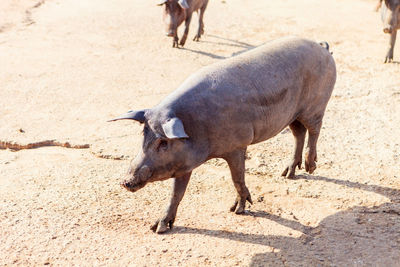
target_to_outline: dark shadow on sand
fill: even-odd
[[[235,47],[242,48],[242,50],[233,53],[228,57],[215,54],[204,51],[198,50],[193,49],[184,47],[179,49],[188,51],[213,58],[216,59],[224,59],[241,54],[256,47],[256,46],[243,42],[214,35],[206,35],[207,40],[203,40],[206,38],[200,39],[200,43],[210,44],[222,46]],[[212,40],[213,39],[217,39],[217,41]],[[209,37],[211,37],[211,40],[210,39]]]
[[[345,211],[341,211],[325,218],[315,227],[306,226],[297,221],[287,219],[262,211],[249,212],[245,215],[273,221],[302,233],[302,235],[298,238],[257,234],[251,234],[232,231],[203,229],[188,227],[176,226],[170,234],[195,234],[227,239],[235,241],[269,247],[275,248],[277,252],[271,252],[255,254],[252,258],[250,266],[377,266],[394,266],[400,262],[400,190],[376,185],[369,185],[326,177],[299,175],[297,179],[306,179],[310,181],[323,181],[380,194],[390,199],[390,201],[379,206],[370,207],[356,206]]]

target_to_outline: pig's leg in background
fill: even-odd
[[[189,181],[190,179],[191,171],[183,176],[174,178],[173,189],[171,199],[168,207],[166,211],[164,216],[160,219],[156,221],[156,222],[151,228],[154,232],[159,233],[163,233],[169,229],[167,228],[172,229],[175,219],[178,207],[179,204],[183,197]]]
[[[179,39],[177,33],[177,31],[176,31],[174,36],[173,37],[173,45],[174,49],[175,47],[178,48],[178,43]]]
[[[292,123],[289,126],[295,139],[295,149],[292,161],[289,164],[283,172],[281,175],[291,179],[294,178],[296,166],[300,169],[301,169],[302,158],[302,154],[305,140],[306,131],[307,131],[303,124],[297,120]]]
[[[322,124],[322,119],[310,125],[307,124],[306,127],[308,131],[308,142],[305,157],[305,168],[308,173],[312,174],[316,168],[317,154],[316,147],[320,131]]]
[[[388,63],[392,62],[393,58],[393,54],[395,43],[396,42],[397,30],[393,30],[390,37],[389,48],[387,53],[386,56],[384,63]]]
[[[198,30],[196,35],[193,40],[194,41],[199,41],[202,34],[204,34],[204,24],[203,19],[205,10],[207,5],[204,5],[199,11],[199,15]]]
[[[245,208],[246,200],[252,204],[251,196],[248,189],[245,184],[245,158],[246,148],[242,149],[239,149],[229,153],[229,154],[222,156],[227,162],[229,166],[231,173],[233,182],[238,194],[236,199],[233,205],[230,210],[238,214],[244,213]]]
[[[188,15],[185,21],[185,28],[184,33],[180,41],[180,45],[183,47],[186,41],[188,35],[190,23],[191,21],[192,15],[190,15],[192,14]]]

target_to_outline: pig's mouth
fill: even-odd
[[[131,192],[135,192],[142,188],[146,185],[147,182],[141,182],[135,183],[128,181],[124,181],[120,183],[121,187],[125,188],[126,189]]]
[[[167,175],[169,176],[163,177],[157,177],[143,181],[137,181],[129,179],[130,180],[125,180],[120,183],[121,187],[122,187],[131,192],[135,192],[142,188],[148,183],[154,182],[157,181],[162,181],[170,178],[171,176]]]

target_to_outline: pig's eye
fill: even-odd
[[[149,130],[147,126],[145,126],[142,133],[144,137],[145,136],[148,134]]]
[[[157,150],[158,151],[163,151],[167,150],[168,146],[168,142],[165,140],[161,140],[158,145]]]

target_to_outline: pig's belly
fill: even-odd
[[[290,112],[286,112],[286,114],[282,113],[275,117],[274,116],[267,118],[263,118],[259,120],[252,122],[253,134],[253,139],[250,144],[258,143],[269,139],[280,133],[284,129],[295,120],[297,116],[295,111]]]

